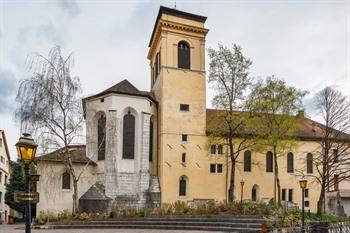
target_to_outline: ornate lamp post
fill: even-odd
[[[243,201],[243,188],[245,183],[243,179],[242,179],[240,183],[241,185],[241,205]]]
[[[299,181],[300,188],[302,189],[302,223],[301,221],[302,231],[304,233],[305,231],[305,217],[304,206],[305,208],[304,198],[305,194],[304,196],[305,189],[307,186],[307,181],[303,175]]]
[[[20,137],[18,142],[15,144],[18,154],[20,161],[24,163],[25,177],[25,191],[28,195],[30,193],[30,189],[29,185],[30,179],[29,170],[29,166],[34,159],[35,157],[37,146],[30,134],[26,133],[23,133],[22,137]],[[30,220],[31,222],[30,209],[30,200],[26,200],[25,203],[25,233],[30,233],[31,231],[31,225]]]

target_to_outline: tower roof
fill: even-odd
[[[160,6],[157,18],[153,29],[151,37],[149,43],[149,47],[151,46],[152,42],[157,26],[158,22],[163,14],[166,14],[175,16],[179,17],[196,21],[204,23],[206,21],[207,17],[190,13],[182,11],[173,8],[163,7],[165,6]]]

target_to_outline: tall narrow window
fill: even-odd
[[[268,153],[267,151],[266,158],[266,172],[273,172],[273,155],[271,151],[269,151]]]
[[[338,149],[333,149],[333,159],[334,161],[332,162],[337,163],[339,162],[339,158]]]
[[[123,122],[123,156],[121,156],[125,159],[134,159],[135,139],[135,117],[129,112],[128,114],[124,115]]]
[[[186,153],[182,153],[182,163],[186,163]]]
[[[190,69],[190,48],[187,42],[183,41],[180,41],[178,45],[178,68],[189,69]]]
[[[334,175],[334,191],[339,191],[339,175],[335,174],[337,175]]]
[[[294,171],[294,157],[293,153],[289,152],[287,155],[287,172],[289,173],[293,173]]]
[[[104,160],[105,158],[106,139],[106,119],[105,115],[101,115],[99,119],[98,120],[98,156],[98,160]]]
[[[286,189],[282,189],[282,193],[281,197],[282,195],[281,199],[282,201],[286,201]]]
[[[223,146],[222,145],[218,145],[217,150],[218,155],[219,154],[223,154]]]
[[[307,169],[307,173],[313,173],[313,156],[310,152],[309,154],[308,152],[306,160]]]
[[[289,189],[288,192],[288,200],[289,202],[293,202],[293,189]]]
[[[186,189],[187,183],[186,178],[182,176],[179,181],[179,196],[186,196]]]
[[[216,154],[216,145],[211,145],[211,154]]]
[[[249,172],[251,171],[251,152],[248,150],[244,152],[244,171]]]
[[[153,160],[153,123],[154,122],[150,121],[150,132],[149,147],[149,161],[152,162]]]
[[[63,173],[62,176],[62,189],[70,189],[70,184],[71,182],[70,175],[67,171]]]

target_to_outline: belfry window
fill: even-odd
[[[97,143],[98,151],[98,160],[104,160],[105,158],[106,139],[106,119],[105,115],[101,115],[99,119],[98,120],[98,145]]]
[[[129,111],[128,114],[124,115],[123,122],[123,153],[122,158],[125,159],[134,159],[135,141],[135,118]]]
[[[190,69],[190,47],[188,43],[184,41],[182,41],[178,43],[178,68],[189,69]]]

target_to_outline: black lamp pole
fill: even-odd
[[[302,188],[302,233],[306,232],[305,231],[305,213],[304,209],[305,205],[304,200],[304,196],[305,188]]]
[[[25,202],[25,233],[31,233],[31,207],[30,202],[31,201],[27,200]],[[25,164],[24,166],[25,176],[25,192],[29,194],[30,192],[30,187],[29,183],[30,181],[29,168],[29,164]]]

